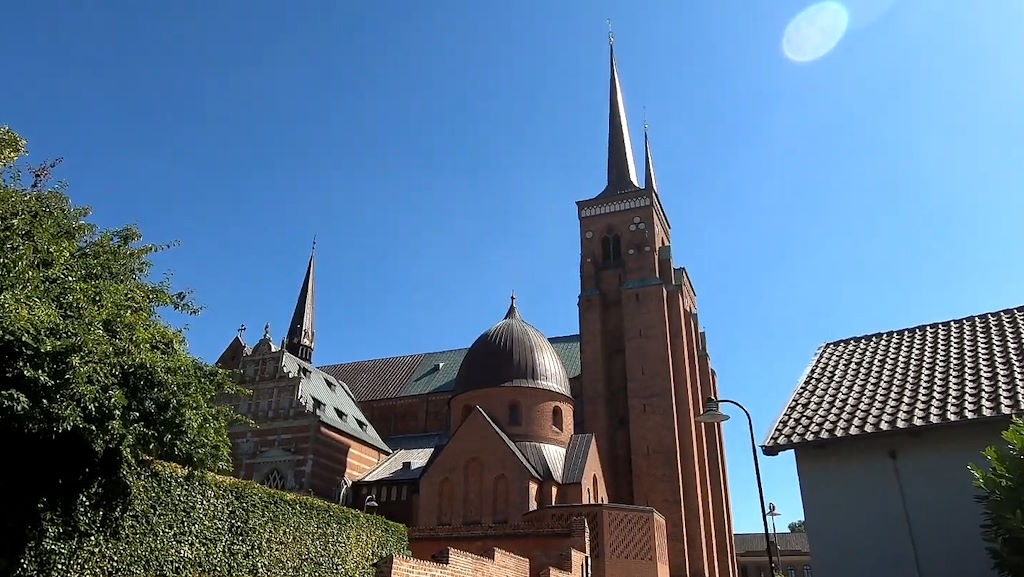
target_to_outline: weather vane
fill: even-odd
[[[614,43],[614,37],[612,29],[612,23],[610,18],[607,18],[606,20],[608,27],[608,33],[609,43],[610,45]]]

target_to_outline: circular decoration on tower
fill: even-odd
[[[590,239],[593,237],[593,232],[589,230],[585,232],[585,238]]]
[[[631,231],[635,231],[637,229],[637,225],[635,224],[630,224],[629,226],[629,230]]]
[[[646,228],[646,224],[642,222],[636,225],[637,227],[638,228],[642,230]]]
[[[634,224],[635,223],[639,223],[641,222],[641,218],[638,216],[634,216],[632,220]]]

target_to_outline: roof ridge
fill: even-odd
[[[490,417],[478,404],[473,406],[485,419],[500,437],[534,476],[539,479],[543,478],[518,447],[507,435]]]
[[[469,346],[458,347],[425,352],[361,359],[319,365],[319,368],[323,368],[345,365],[349,365],[362,362],[380,361],[421,356],[449,353],[464,350],[468,350]],[[579,338],[579,333],[563,335],[553,337],[544,337],[549,341]]]
[[[828,342],[819,346],[808,365],[806,366],[797,383],[787,399],[761,445],[762,453],[768,456],[780,454],[782,448],[774,447],[773,446],[770,453],[768,449],[778,427],[794,399],[803,386],[805,381],[824,350]]]
[[[956,318],[930,322],[902,328],[878,331],[825,342],[821,347],[837,344],[861,340],[882,335],[907,333],[931,327],[962,322],[972,319],[994,315],[998,315],[1012,311],[1019,311],[1024,312],[1024,305],[1018,305],[997,310],[974,314]]]

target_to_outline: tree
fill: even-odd
[[[1000,574],[1009,577],[1024,577],[1024,418],[1016,417],[1002,436],[1005,446],[990,446],[983,451],[984,467],[971,464],[969,468],[973,476],[975,486],[981,491],[977,498],[983,509],[982,535],[994,567]]]
[[[200,311],[188,291],[174,291],[169,276],[150,281],[151,257],[171,245],[144,244],[136,226],[105,230],[87,221],[90,209],[71,205],[63,184],[51,186],[48,178],[60,160],[26,168],[32,183],[24,186],[19,159],[26,154],[25,141],[6,127],[0,127],[0,435],[9,454],[0,492],[5,503],[0,529],[16,538],[0,540],[0,573],[20,556],[32,533],[44,519],[58,517],[80,531],[106,526],[104,515],[116,514],[134,469],[148,459],[168,460],[196,469],[227,471],[230,466],[229,424],[236,418],[231,408],[213,403],[221,395],[239,394],[233,375],[190,356],[183,332],[161,320],[161,312],[195,315]],[[83,514],[83,504],[96,514]]]
[[[804,533],[805,529],[804,520],[801,519],[797,521],[789,523],[788,528],[791,533]]]

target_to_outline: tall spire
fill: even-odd
[[[652,156],[648,136],[648,126],[645,120],[644,125],[645,166],[645,172],[644,189],[655,192],[657,191],[656,181],[654,172]]]
[[[614,38],[609,29],[610,73],[610,87],[607,185],[601,195],[610,195],[633,190],[638,188],[632,149],[614,54]]]
[[[314,240],[307,269],[288,330],[285,346],[286,351],[304,361],[311,362],[315,336],[314,323],[314,273],[315,239]]]

